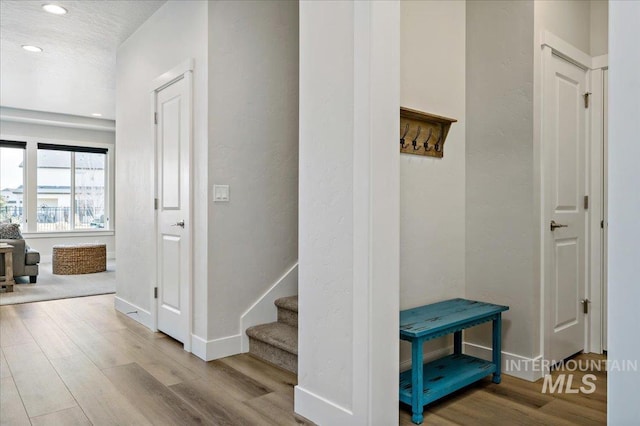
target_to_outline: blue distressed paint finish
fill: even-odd
[[[446,357],[431,362],[424,365],[423,372],[423,382],[422,403],[425,405],[434,401],[491,374],[495,371],[495,365],[491,362],[477,358],[461,354],[459,355],[453,354]],[[400,401],[408,404],[412,404],[413,388],[411,379],[413,370],[409,370],[400,374]]]
[[[407,310],[400,312],[400,338],[412,342],[412,369],[400,374],[399,401],[412,405],[412,421],[419,425],[423,420],[423,406],[430,403],[493,373],[493,383],[500,383],[501,377],[501,313],[510,307],[463,299],[453,299]],[[462,330],[489,321],[493,321],[493,356],[491,362],[462,354]],[[423,365],[423,342],[454,332],[454,354]],[[421,391],[415,392],[415,388]]]
[[[501,321],[501,314],[498,314],[496,318],[493,320],[492,337],[492,341],[493,349],[492,353],[493,357],[493,362],[496,366],[496,370],[493,376],[493,382],[499,384],[501,381]]]

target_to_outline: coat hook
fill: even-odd
[[[435,151],[438,152],[442,152],[442,148],[441,144],[442,140],[443,142],[444,130],[441,124],[440,132],[438,138],[438,140],[434,147]]]
[[[431,138],[432,134],[432,130],[430,127],[429,132],[427,138],[424,142],[423,145],[425,151],[430,151],[432,148],[428,146],[428,143]]]
[[[419,149],[419,147],[417,147],[417,140],[421,132],[421,127],[419,126],[415,137],[412,141],[412,144],[414,151]]]
[[[405,127],[405,129],[403,134],[401,138],[400,137],[400,142],[401,148],[405,148],[405,138],[409,130],[409,123],[407,123]]]

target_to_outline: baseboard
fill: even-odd
[[[114,302],[114,306],[116,310],[126,315],[132,319],[140,323],[153,331],[153,325],[152,316],[150,312],[143,309],[115,295]]]
[[[239,335],[230,336],[211,340],[205,340],[198,336],[191,334],[192,348],[192,353],[205,361],[209,361],[240,353],[241,351],[241,336]]]
[[[539,367],[542,359],[542,355],[534,358],[529,358],[503,351],[502,352],[502,373],[508,375],[532,382],[536,381],[543,377],[543,373]],[[487,347],[467,342],[463,342],[463,353],[487,360],[492,360],[492,349]]]
[[[294,412],[312,421],[317,424],[324,425],[348,425],[356,423],[353,412],[309,391],[298,385],[294,389],[295,394],[294,399]]]
[[[296,263],[279,278],[241,317],[240,321],[241,341],[241,348],[242,352],[249,352],[249,340],[246,334],[246,329],[252,326],[262,324],[273,322],[277,320],[277,310],[274,304],[275,300],[281,297],[296,295],[298,292],[298,264]]]
[[[443,357],[453,353],[453,346],[450,346],[433,351],[425,352],[423,356],[425,362],[429,362]],[[411,369],[412,363],[411,357],[400,362],[400,372],[406,371]]]

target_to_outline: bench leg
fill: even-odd
[[[496,367],[496,370],[493,376],[492,382],[497,384],[501,382],[501,318],[501,314],[498,314],[496,318],[493,321],[493,361]]]
[[[423,398],[422,400],[423,392],[423,339],[417,339],[412,342],[412,422],[416,424],[421,424],[423,421]]]
[[[462,331],[456,331],[458,332],[454,332],[454,354],[458,354],[456,355],[462,354]]]

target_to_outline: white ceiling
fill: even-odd
[[[126,39],[163,4],[166,0],[103,0],[65,1],[14,1],[0,0],[0,106],[86,116],[96,113],[102,114],[104,118],[115,119],[115,73],[117,47]],[[65,15],[59,16],[45,12],[41,6],[45,3],[53,3],[61,5],[70,11]],[[41,53],[30,53],[20,47],[25,44],[39,46],[45,50]]]

